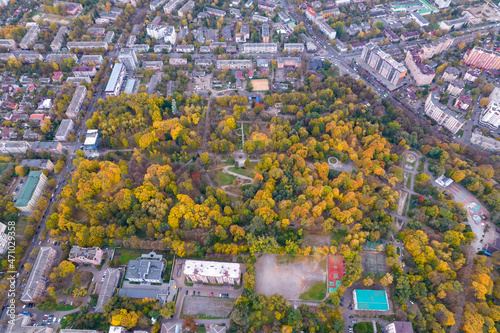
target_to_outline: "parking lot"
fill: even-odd
[[[235,299],[231,299],[218,297],[187,296],[186,296],[184,299],[184,302],[182,310],[182,315],[188,315],[210,317],[227,318],[232,310],[236,301]]]

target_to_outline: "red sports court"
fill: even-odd
[[[332,293],[336,291],[340,285],[342,279],[345,274],[345,262],[342,255],[338,254],[333,255],[328,255],[328,293]]]

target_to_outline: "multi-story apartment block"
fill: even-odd
[[[68,31],[68,28],[65,26],[61,26],[58,31],[50,46],[53,52],[54,51],[55,52],[60,50],[64,41],[64,37],[65,37]]]
[[[30,147],[30,150],[37,153],[48,152],[55,154],[60,154],[63,150],[63,145],[59,142],[55,142],[40,141],[36,142],[33,142]]]
[[[46,56],[45,61],[46,62],[48,63],[53,62],[59,63],[65,59],[72,59],[76,61],[77,63],[78,59],[76,55],[72,53],[51,53]]]
[[[427,65],[425,65],[420,57],[418,49],[413,48],[408,50],[406,55],[405,62],[407,66],[410,71],[410,73],[415,80],[418,86],[431,84],[436,72],[435,69]]]
[[[100,265],[102,261],[104,253],[99,247],[89,248],[84,248],[77,246],[73,246],[69,254],[68,260],[80,264],[92,264],[96,266]]]
[[[444,36],[439,39],[430,43],[426,43],[422,45],[421,46],[421,51],[420,51],[422,59],[429,59],[433,57],[434,55],[439,54],[446,51],[452,47],[454,45],[455,41],[452,37],[448,36]]]
[[[460,70],[455,67],[447,67],[443,74],[442,78],[444,81],[451,82],[457,79],[460,74]]]
[[[163,65],[163,61],[143,61],[142,64],[142,68],[149,69],[156,71],[158,71],[162,69]]]
[[[100,55],[82,55],[82,56],[80,59],[80,63],[83,65],[87,65],[92,64],[95,66],[101,65],[103,61],[103,57]]]
[[[223,26],[222,32],[221,30],[222,38],[224,38],[226,42],[231,42],[233,38],[232,37],[232,27],[228,26],[224,27]]]
[[[29,213],[33,211],[40,197],[42,196],[44,187],[48,178],[45,175],[42,171],[30,171],[26,180],[25,184],[20,193],[19,197],[14,205],[18,209],[23,212]]]
[[[264,16],[259,15],[255,13],[254,13],[251,18],[253,21],[260,22],[264,23],[269,21],[269,18]]]
[[[155,11],[163,5],[166,1],[167,0],[154,0],[150,2],[150,9],[151,11]]]
[[[183,66],[187,65],[187,59],[185,58],[177,58],[171,57],[169,60],[169,65],[174,66]]]
[[[164,50],[166,50],[166,52],[171,52],[172,50],[172,45],[168,44],[158,44],[154,46],[154,52],[157,53],[163,53]]]
[[[270,32],[269,25],[268,23],[264,23],[262,26],[262,42],[265,43],[269,43],[270,36]]]
[[[9,51],[11,50],[15,50],[16,48],[16,43],[14,39],[0,39],[0,47],[8,49]]]
[[[39,25],[35,23],[30,27],[29,28],[27,32],[19,44],[20,48],[23,49],[28,49],[35,43],[38,38],[38,35],[40,31]]]
[[[88,28],[87,31],[92,37],[101,37],[105,36],[106,32],[105,28],[101,27],[90,27],[92,28]]]
[[[54,137],[56,141],[62,141],[60,142],[68,141],[69,137],[70,134],[74,127],[74,121],[70,119],[63,119]]]
[[[331,17],[334,17],[340,14],[340,12],[338,8],[332,8],[334,9],[323,10],[321,14],[324,19],[327,19]]]
[[[73,73],[75,77],[94,77],[97,73],[96,68],[93,66],[77,66],[72,69]]]
[[[9,241],[10,236],[6,233],[7,227],[8,226],[0,222],[0,254],[4,254],[6,251],[8,247]]]
[[[300,53],[304,52],[305,48],[304,44],[300,43],[285,43],[284,46],[283,50],[288,52],[289,53],[296,53],[294,52]]]
[[[400,39],[399,36],[394,33],[390,28],[385,28],[383,32],[386,37],[392,42],[399,42]]]
[[[176,48],[176,52],[179,53],[194,53],[194,45],[177,45]]]
[[[214,64],[214,60],[212,58],[204,57],[203,58],[199,58],[195,59],[195,65],[198,66],[202,67],[206,67],[210,66]]]
[[[465,53],[464,57],[464,61],[467,65],[472,66],[483,69],[492,70],[496,70],[500,69],[500,53],[478,47],[473,47],[475,48]]]
[[[465,123],[465,120],[459,119],[457,114],[446,107],[440,104],[438,96],[436,92],[431,92],[428,97],[425,104],[425,113],[432,119],[445,128],[453,134],[456,134]]]
[[[195,4],[194,1],[190,0],[187,3],[178,10],[178,16],[181,17],[182,17],[191,10],[194,9]]]
[[[69,118],[77,118],[79,112],[87,95],[87,89],[85,86],[81,85],[76,88],[76,89],[71,101],[66,111],[66,116]]]
[[[489,95],[490,100],[481,118],[480,123],[485,126],[496,130],[500,125],[500,88],[495,87],[491,94]]]
[[[473,82],[480,77],[481,71],[479,68],[469,68],[466,72],[464,76],[464,80],[471,82]]]
[[[472,104],[472,96],[470,95],[460,95],[456,100],[454,107],[458,108],[462,110],[467,110]]]
[[[156,38],[157,40],[164,39],[165,43],[170,42],[170,44],[174,45],[176,40],[176,34],[175,30],[173,26],[165,26],[149,24],[146,29],[147,31],[148,36],[153,37],[151,38]]]
[[[451,2],[451,0],[434,0],[434,1],[436,5],[439,9],[444,9],[449,7]]]
[[[217,69],[251,69],[253,68],[252,61],[250,60],[244,59],[246,60],[217,60],[216,65]]]
[[[240,264],[235,263],[207,261],[195,260],[186,260],[184,267],[184,274],[190,283],[200,282],[208,284],[221,284],[238,285],[240,284],[241,276]]]
[[[118,57],[119,62],[124,64],[127,70],[132,72],[137,68],[138,64],[138,60],[136,55],[135,50],[134,50],[130,48],[123,48],[125,49],[121,49],[119,54]]]
[[[378,73],[390,82],[395,85],[399,85],[402,81],[407,72],[407,70],[404,65],[396,61],[388,54],[383,51],[377,46],[371,43],[367,43],[369,44],[364,45],[361,57],[365,63],[366,63]]]
[[[465,82],[461,80],[457,79],[449,83],[448,87],[447,88],[447,92],[448,92],[452,95],[457,96],[461,94],[465,86]]]
[[[326,37],[333,40],[336,36],[336,30],[331,27],[325,20],[317,20],[316,22],[319,29]]]
[[[20,166],[25,166],[29,168],[35,168],[45,170],[51,173],[54,169],[54,165],[50,159],[23,159],[20,164]]]
[[[243,53],[277,53],[278,51],[278,44],[276,43],[248,43],[243,45]]]
[[[401,34],[401,39],[402,41],[406,41],[417,38],[421,35],[420,34],[418,31],[412,31],[414,32],[409,32]]]
[[[210,7],[205,7],[205,13],[212,16],[220,17],[220,18],[225,16],[226,15],[226,11],[221,10]]]
[[[277,60],[277,67],[280,69],[282,69],[286,67],[300,68],[301,66],[301,58],[299,57],[279,57]]]
[[[108,31],[105,35],[104,40],[103,38],[104,42],[105,42],[109,44],[110,42],[111,44],[114,38],[115,34],[115,32],[113,31]]]
[[[183,0],[169,0],[171,1],[167,2],[163,8],[165,14],[171,14]]]
[[[36,261],[31,271],[28,281],[25,286],[24,291],[21,297],[21,301],[25,303],[29,303],[36,299],[42,295],[44,291],[53,265],[57,257],[57,251],[50,247],[41,247],[37,256]]]
[[[105,42],[88,41],[88,42],[83,41],[81,42],[68,42],[67,45],[68,49],[76,49],[74,48],[83,49],[96,49],[101,48],[105,50],[109,50],[109,44]]]
[[[125,66],[121,63],[115,63],[106,87],[105,92],[106,96],[118,96],[124,80],[124,78],[126,74],[126,70]]]
[[[250,37],[250,26],[247,24],[242,24],[240,27],[240,31],[237,33],[235,33],[235,41],[241,43],[246,43],[247,41]]]

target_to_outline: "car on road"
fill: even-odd
[[[194,296],[196,292],[193,290],[193,294]]]
[[[187,289],[185,294],[188,295],[188,291]]]
[[[210,296],[213,297],[213,292],[211,292]]]

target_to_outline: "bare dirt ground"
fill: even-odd
[[[34,16],[33,18],[36,22],[36,20],[40,20],[46,22],[51,23],[53,22],[62,25],[69,25],[72,21],[72,19],[57,15],[54,14],[44,13],[43,14]]]
[[[210,317],[227,318],[234,307],[235,299],[227,299],[216,297],[208,297],[190,296],[186,296],[184,299],[182,314],[187,315]]]
[[[255,79],[251,81],[253,87],[253,91],[265,91],[269,90],[269,83],[268,79]]]
[[[300,295],[308,290],[316,282],[321,282],[326,281],[327,271],[326,256],[299,256],[281,255],[263,254],[258,257],[256,265],[256,281],[255,288],[257,293],[262,293],[268,296],[275,294],[279,294],[289,300],[298,300]]]

